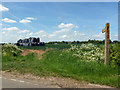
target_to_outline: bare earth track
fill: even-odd
[[[38,58],[41,59],[42,58],[42,54],[46,52],[42,50],[35,50],[25,49],[24,51],[23,49],[21,55],[25,56],[26,55],[30,53],[37,53]]]

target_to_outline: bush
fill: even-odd
[[[112,63],[116,65],[116,64],[120,66],[120,44],[118,43],[116,43],[110,46],[110,59]]]
[[[82,60],[84,60],[88,62],[91,61],[103,61],[104,59],[104,51],[96,45],[95,45],[91,43],[87,44],[83,44],[80,46],[74,45],[73,44],[69,50],[73,52],[73,55],[78,57]]]
[[[2,55],[5,56],[16,56],[20,55],[21,51],[21,49],[20,49],[16,46],[12,44],[6,44],[2,46]]]

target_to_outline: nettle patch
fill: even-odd
[[[83,44],[79,46],[75,45],[72,45],[70,49],[68,50],[73,52],[73,56],[77,56],[78,57],[82,60],[86,60],[87,62],[94,61],[99,61],[100,62],[104,60],[104,51],[96,45],[95,45],[91,43],[87,44]]]

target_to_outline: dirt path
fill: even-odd
[[[23,49],[21,55],[25,56],[26,55],[30,53],[37,53],[38,60],[39,59],[43,58],[42,57],[42,53],[43,54],[46,52],[42,50],[35,50],[25,49],[24,51]]]
[[[31,74],[24,74],[24,75],[17,72],[7,72],[3,71],[2,73],[3,77],[8,78],[18,79],[24,81],[29,80],[29,82],[33,82],[39,84],[37,85],[42,85],[40,84],[45,85],[46,85],[46,87],[50,86],[48,87],[63,88],[113,88],[109,86],[95,84],[87,83],[83,81],[79,82],[73,79],[68,78],[54,77],[41,77],[35,76]]]

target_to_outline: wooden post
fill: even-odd
[[[109,62],[109,39],[110,41],[109,36],[109,23],[106,23],[106,25],[105,29],[102,30],[102,33],[106,32],[105,33],[105,59],[104,64],[108,64]]]

